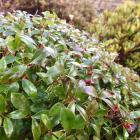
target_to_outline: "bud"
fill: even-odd
[[[90,85],[94,83],[93,80],[89,79],[88,79],[86,80],[85,81],[86,85]]]
[[[138,125],[130,123],[126,122],[128,123],[123,124],[124,128],[127,128],[125,129],[129,132],[127,133],[131,133],[130,134],[135,132],[137,130],[138,126]]]
[[[115,106],[114,104],[113,111],[114,113],[118,113],[119,112],[119,108],[117,103]]]
[[[32,68],[33,66],[33,64],[28,64],[28,68]]]
[[[26,75],[22,77],[24,78],[23,79],[29,80],[27,79],[29,79],[27,75]]]

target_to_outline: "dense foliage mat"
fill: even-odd
[[[104,12],[102,16],[95,20],[94,20],[92,24],[90,24],[90,32],[95,33],[99,39],[100,41],[104,42],[104,45],[107,50],[119,53],[117,61],[125,66],[127,66],[135,70],[140,73],[140,38],[140,3],[128,2],[127,2],[122,5],[119,6],[114,12],[108,11]]]
[[[44,12],[42,16],[33,16],[24,12],[18,11],[12,14],[10,13],[0,17],[0,126],[0,140],[85,140],[98,140],[102,139],[115,140],[140,137],[139,121],[140,113],[140,79],[138,75],[126,68],[114,62],[115,54],[106,52],[102,48],[98,47],[98,42],[94,39],[89,37],[88,33],[81,32],[57,18],[55,14],[51,14],[48,12]]]

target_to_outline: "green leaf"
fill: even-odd
[[[57,138],[55,136],[47,134],[47,135],[44,136],[43,140],[57,140]]]
[[[88,117],[85,110],[80,106],[78,105],[76,105],[76,109],[78,110],[80,114],[86,122],[87,120],[88,122]]]
[[[41,129],[40,126],[37,121],[33,118],[32,119],[32,132],[34,140],[40,140],[41,133]]]
[[[123,128],[124,139],[125,138],[127,140],[129,138],[129,134],[125,128]]]
[[[53,105],[49,112],[49,115],[54,117],[55,116],[60,115],[61,108],[62,110],[64,107],[65,106],[61,103],[55,103],[57,104]]]
[[[75,116],[74,115],[70,110],[66,109],[62,109],[61,112],[61,123],[65,130],[66,129],[67,130],[72,129],[75,124]]]
[[[33,83],[30,81],[26,79],[22,79],[22,86],[24,90],[28,95],[30,97],[33,99],[37,97],[37,90]]]
[[[75,113],[76,106],[75,102],[73,102],[69,103],[69,105],[67,107],[68,109],[74,113]]]
[[[3,113],[4,113],[6,106],[6,104],[4,96],[3,97],[0,93],[0,114]]]
[[[41,119],[45,126],[46,125],[47,125],[48,120],[48,116],[46,114],[42,114],[41,117]]]
[[[28,111],[21,110],[18,110],[14,111],[8,114],[8,117],[14,119],[22,119],[26,117],[29,113]]]
[[[61,136],[58,140],[66,140],[66,135],[65,134]]]
[[[15,39],[15,43],[14,41],[16,48],[19,48],[21,44],[21,42],[20,38],[16,33]]]
[[[132,119],[136,119],[140,118],[140,111],[133,111],[129,113],[129,117]]]
[[[3,121],[2,117],[0,117],[0,127],[2,125],[2,121]]]
[[[8,55],[6,56],[5,57],[6,63],[9,64],[14,62],[19,59],[18,58],[18,57],[12,55]]]
[[[37,48],[35,46],[36,44],[34,40],[30,37],[26,35],[19,35],[19,36],[21,40],[22,41],[30,48]]]
[[[10,51],[11,50],[13,51],[16,50],[15,41],[14,43],[15,39],[13,36],[8,36],[6,39],[6,43]]]
[[[72,67],[70,69],[68,76],[73,77],[77,76],[78,72],[77,73],[77,69],[73,64]]]
[[[9,86],[8,89],[10,92],[18,92],[19,88],[19,86],[18,82],[15,82],[9,85],[7,86]]]
[[[11,69],[10,68],[8,72],[7,70],[7,74],[10,75],[12,76],[8,78],[11,79],[13,79],[20,78],[25,72],[27,68],[27,66],[23,65],[18,65],[16,66]]]
[[[57,95],[61,101],[62,100],[65,99],[66,95],[65,87],[61,85],[57,85],[59,86],[55,86],[54,89],[54,90],[57,94]]]
[[[75,136],[73,135],[69,135],[71,136],[67,136],[66,139],[67,140],[76,140]]]
[[[4,125],[3,123],[4,129],[4,130],[7,136],[10,137],[12,135],[14,128],[13,130],[13,125],[11,119],[7,118],[4,119]]]
[[[93,140],[99,140],[101,139],[96,136],[95,137],[94,135]]]
[[[66,136],[65,137],[65,132],[63,131],[59,130],[52,133],[59,138],[60,140],[60,138],[65,138]],[[64,140],[65,140],[66,139],[64,139]]]
[[[137,99],[138,97],[140,100],[140,94],[136,92],[131,92],[132,96],[133,96]]]
[[[84,129],[85,123],[84,119],[79,115],[77,115],[75,119],[75,122],[73,126],[73,129]]]
[[[100,138],[100,132],[101,128],[100,125],[94,124],[92,124],[92,126],[94,129],[96,133],[96,134],[95,138],[96,136],[99,140]]]
[[[21,119],[26,118],[26,117],[29,113],[29,111],[19,110],[15,110],[17,111],[14,111],[8,114],[8,117],[14,119]]]
[[[27,68],[27,66],[23,65],[18,65],[14,67],[6,71],[5,71],[4,75],[0,80],[1,83],[9,83],[10,80],[10,83],[14,82],[24,74]]]
[[[37,49],[32,58],[32,59],[31,63],[34,64],[39,64],[40,66],[40,62],[46,57],[45,51],[44,53],[42,49],[38,49],[38,51]]]
[[[3,59],[0,59],[0,73],[3,73],[7,67],[7,64],[5,58],[1,58]]]
[[[8,86],[6,85],[1,84],[0,87],[0,92],[4,92],[3,93],[8,91]]]
[[[47,73],[39,72],[38,72],[37,74],[46,84],[47,82],[47,76],[48,78]]]
[[[2,38],[0,38],[0,46],[6,46],[5,39]],[[1,29],[0,29],[1,30]],[[1,32],[1,31],[0,31]]]
[[[59,75],[63,73],[64,69],[64,62],[59,60],[59,61],[56,62],[55,65],[49,68],[48,69],[47,74],[48,80],[50,83],[54,81],[53,80],[59,76]]]
[[[53,127],[53,119],[48,117],[46,114],[42,114],[41,117],[41,119],[45,126],[46,126],[48,130],[51,130]]]
[[[46,56],[52,56],[54,59],[57,55],[57,52],[53,49],[55,48],[47,47],[46,47],[45,46],[44,51],[46,54]]]
[[[95,116],[100,117],[106,116],[105,115],[107,112],[108,111],[104,109],[100,109],[95,112]]]
[[[9,36],[6,38],[6,42],[9,49],[9,50],[14,51],[20,48],[20,45],[21,41],[18,35],[15,35],[15,37],[11,36]]]
[[[40,111],[39,110],[36,114],[35,113],[32,117],[36,119],[41,119],[41,115],[44,114],[48,115],[49,113],[49,111],[45,109]]]
[[[11,93],[11,101],[13,105],[16,109],[27,110],[29,109],[29,103],[27,99],[23,94],[24,93]]]

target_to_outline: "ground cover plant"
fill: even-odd
[[[57,18],[57,16],[48,12],[44,12],[42,16],[28,14],[25,12],[18,11],[13,14],[9,13],[0,16],[0,99],[0,140],[83,140],[123,140],[131,138],[136,138],[140,136],[139,122],[140,114],[140,79],[138,75],[132,71],[114,62],[116,54],[107,52],[98,46],[98,41],[90,37],[88,33],[80,31],[76,29]]]
[[[118,52],[118,58],[116,61],[123,65],[135,70],[140,74],[140,38],[140,3],[130,2],[131,1],[124,3],[125,4],[119,6],[114,12],[110,11],[107,11],[102,14],[99,18],[93,21],[93,22],[88,29],[89,29],[91,33],[95,33],[97,36],[99,40],[103,42],[106,49],[111,52]]]

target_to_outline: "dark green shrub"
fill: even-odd
[[[33,16],[19,11],[13,14],[8,13],[6,16],[1,16],[0,29],[0,112],[0,139],[3,140],[77,140],[103,139],[116,140],[139,137],[139,121],[140,113],[139,109],[140,105],[140,80],[139,76],[118,64],[114,63],[115,54],[106,52],[99,47],[95,39],[89,37],[87,33],[80,31],[61,21],[54,15],[47,12],[43,13],[44,16]]]
[[[140,72],[140,25],[140,3],[128,2],[123,5],[119,6],[114,12],[105,11],[102,16],[97,19],[93,21],[89,28],[91,33],[95,33],[100,41],[102,41],[106,49],[110,51],[111,52],[118,52],[118,60],[117,60],[119,63],[129,67],[137,71],[138,72]]]

